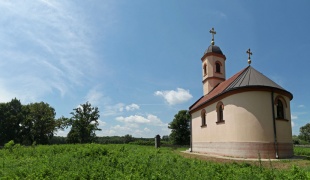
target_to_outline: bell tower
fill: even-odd
[[[202,62],[202,73],[203,81],[202,79],[203,87],[203,91],[204,95],[206,95],[216,87],[217,85],[226,80],[225,69],[225,63],[226,57],[218,46],[214,45],[214,36],[216,32],[213,27],[210,31],[212,35],[212,39],[211,44],[208,48],[204,53],[203,57],[201,58]]]

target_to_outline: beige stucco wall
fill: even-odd
[[[291,119],[290,102],[289,98],[285,96],[275,93],[274,95],[275,99],[277,96],[281,96],[286,101],[287,107],[284,108],[285,112],[285,120],[276,120],[276,128],[278,141],[279,143],[284,142],[292,142],[292,132]],[[276,110],[275,112],[275,117],[276,115]],[[276,106],[275,107],[276,109]]]
[[[204,80],[210,77],[214,77],[221,78],[225,79],[226,78],[225,71],[226,73],[225,66],[225,59],[221,57],[213,56],[208,56],[203,60],[202,65],[202,75],[204,84],[203,85],[204,94],[206,94],[212,90],[215,86],[221,82],[223,82],[223,80],[215,79],[211,79],[207,81]],[[221,73],[216,73],[215,70],[216,70],[215,63],[218,61],[222,64],[221,69]],[[207,73],[205,76],[204,71],[204,67],[205,63],[207,66]]]
[[[224,105],[224,109],[223,114],[225,122],[217,124],[217,117],[216,108],[217,102],[212,104],[204,109],[206,110],[206,119],[207,127],[201,127],[201,110],[198,111],[192,114],[192,142],[260,142],[265,143],[274,142],[273,120],[272,115],[271,96],[271,92],[263,91],[250,91],[248,92],[244,92],[232,95],[221,100]],[[288,105],[285,111],[288,121],[276,120],[278,142],[283,142],[292,143],[292,135],[290,113],[289,98],[284,97]],[[276,97],[277,93],[273,96]]]

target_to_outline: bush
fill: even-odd
[[[12,140],[10,141],[4,145],[4,149],[6,149],[10,151],[11,153],[13,151],[14,143],[15,145],[14,140]]]
[[[139,141],[129,142],[129,144],[138,145],[151,146],[155,146],[155,141],[147,141],[137,140]]]

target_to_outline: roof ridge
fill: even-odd
[[[252,68],[248,68],[249,74],[248,82],[248,86],[250,85],[251,75],[252,70],[251,72]]]
[[[228,89],[232,86],[235,86],[238,81],[239,83],[239,81],[242,77],[245,72],[249,69],[249,65],[248,67],[239,72],[240,74],[234,79],[235,80],[231,82],[222,92],[226,91]],[[234,76],[230,77],[233,78],[233,77]],[[241,83],[243,81],[242,79]]]

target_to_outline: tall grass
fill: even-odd
[[[0,178],[7,179],[140,179],[221,179],[310,179],[310,173],[303,169],[293,165],[290,170],[280,170],[267,168],[251,165],[247,163],[218,163],[185,158],[179,155],[171,148],[163,148],[155,149],[155,147],[131,145],[110,145],[88,144],[80,145],[63,145],[41,146],[24,147],[16,145],[5,149],[0,150]]]

